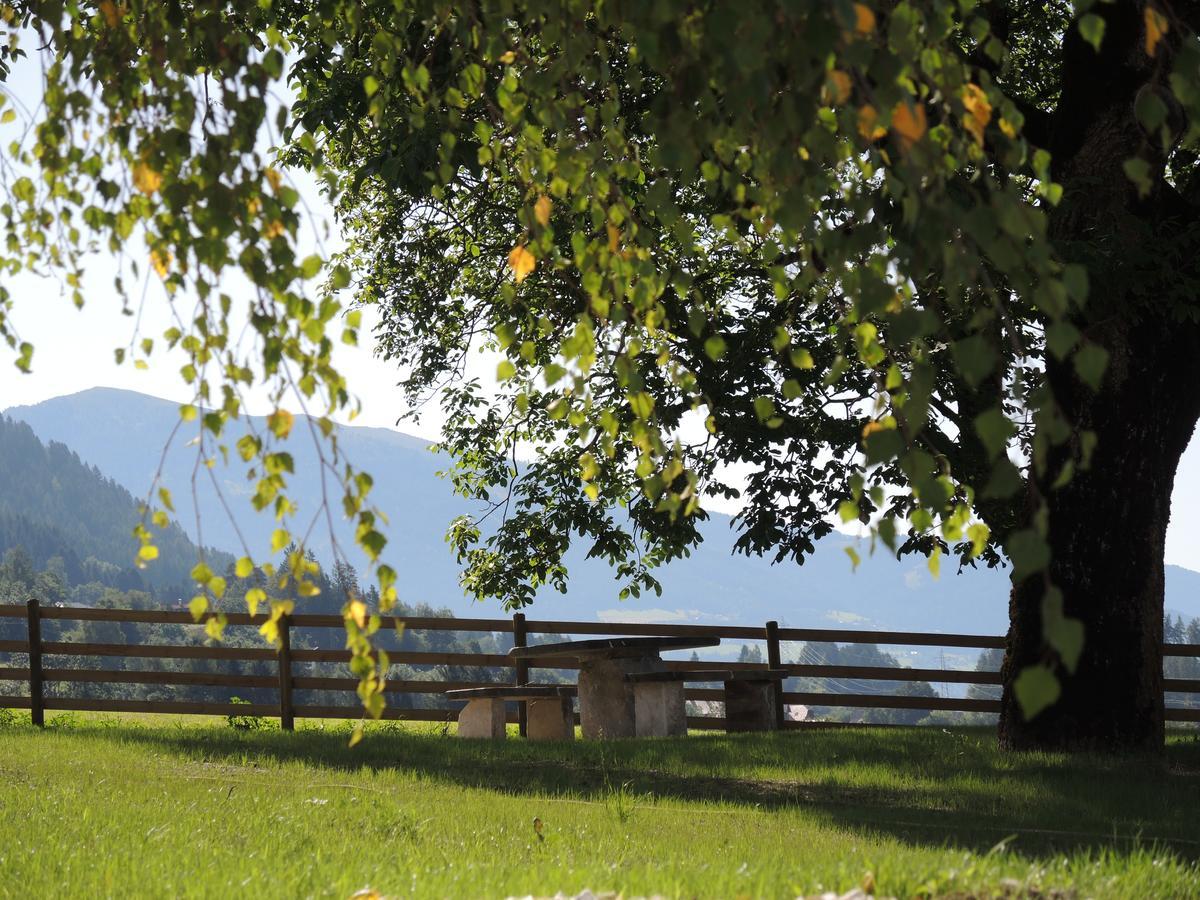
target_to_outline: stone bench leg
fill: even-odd
[[[459,714],[457,736],[461,738],[492,739],[504,739],[506,735],[506,720],[505,701],[501,699],[477,698],[469,700],[466,706]]]
[[[634,684],[635,728],[638,737],[658,737],[679,736],[687,734],[686,707],[683,682],[642,682]]]
[[[575,735],[572,703],[569,698],[546,698],[527,700],[527,738],[532,741],[561,740],[574,740]]]
[[[725,688],[725,713],[728,733],[771,731],[777,728],[774,705],[774,692],[777,688],[777,682],[768,680],[759,681],[749,680],[726,681]]]

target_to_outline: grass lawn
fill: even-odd
[[[591,890],[690,897],[783,897],[873,884],[880,895],[995,896],[1200,897],[1200,741],[1174,736],[1163,763],[999,754],[987,731],[855,730],[575,744],[461,742],[423,725],[373,727],[357,748],[347,748],[348,727],[304,723],[294,735],[271,730],[240,732],[223,724],[63,717],[42,733],[20,723],[0,727],[0,896],[168,896],[345,897],[368,886],[395,897],[491,897]],[[545,823],[541,840],[533,828],[535,816]]]

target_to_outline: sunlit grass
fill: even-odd
[[[785,896],[851,888],[873,880],[879,893],[996,895],[1015,886],[1104,897],[1182,897],[1199,895],[1200,744],[1188,737],[1172,740],[1165,765],[998,753],[986,731],[848,730],[745,736],[697,735],[677,740],[558,744],[454,740],[436,726],[375,727],[357,748],[347,748],[348,727],[304,723],[295,735],[271,730],[240,732],[221,724],[142,722],[80,717],[42,732],[16,724],[0,729],[0,896],[346,896],[369,885],[388,895],[478,897],[606,890],[673,896]],[[535,816],[544,822],[543,839],[532,829]]]

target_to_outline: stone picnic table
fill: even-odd
[[[664,651],[717,646],[720,640],[682,637],[634,637],[575,641],[512,648],[509,657],[525,660],[573,659],[579,663],[578,685],[527,684],[447,690],[447,698],[468,701],[459,714],[459,737],[503,739],[506,733],[506,703],[515,701],[527,703],[527,735],[530,740],[574,740],[573,696],[578,696],[583,737],[595,739],[678,736],[687,734],[685,683],[723,682],[726,731],[770,731],[778,727],[774,702],[788,671],[758,667],[669,669],[660,654]]]
[[[639,736],[663,736],[686,733],[686,717],[682,680],[636,681],[635,677],[668,671],[660,655],[663,651],[697,649],[719,645],[720,639],[676,637],[631,637],[572,641],[512,648],[509,657],[526,660],[577,659],[579,663],[578,694],[583,738],[619,738]]]

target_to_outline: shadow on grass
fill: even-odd
[[[132,727],[117,725],[102,730],[114,740],[146,745],[160,752],[203,762],[244,766],[268,761],[345,771],[370,770],[409,773],[444,783],[520,795],[544,795],[603,801],[619,791],[625,797],[726,804],[767,810],[802,809],[836,826],[890,836],[912,845],[961,847],[983,853],[1012,837],[1012,847],[1031,857],[1078,850],[1126,850],[1157,845],[1191,861],[1200,858],[1200,832],[1194,822],[1200,803],[1200,743],[1194,737],[1172,741],[1163,760],[1000,753],[990,730],[913,728],[795,732],[761,735],[695,735],[680,739],[558,743],[465,741],[430,730],[380,727],[354,748],[348,746],[349,729],[304,728],[292,735],[273,730],[245,732],[219,727]]]

